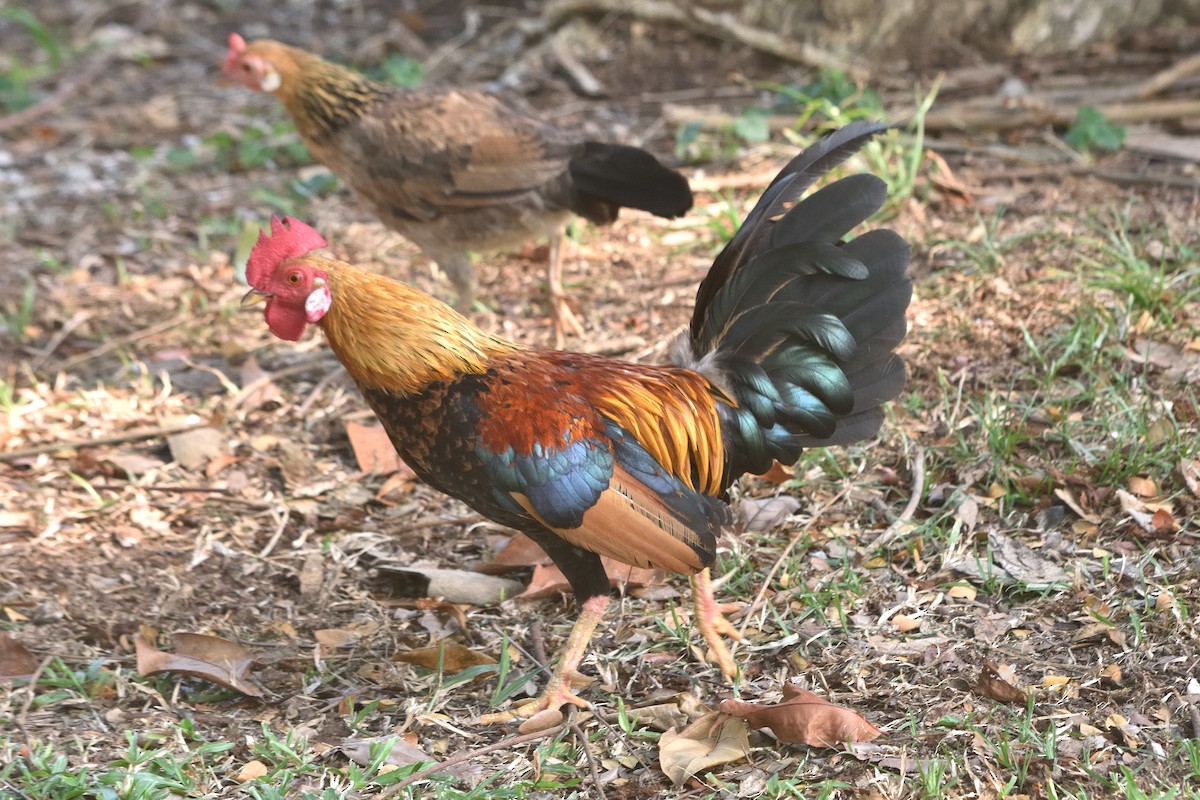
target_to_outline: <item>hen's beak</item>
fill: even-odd
[[[268,298],[272,296],[270,293],[264,292],[251,288],[243,297],[240,303],[241,308],[248,308],[263,302]]]

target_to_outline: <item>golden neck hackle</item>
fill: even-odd
[[[334,260],[310,257],[306,261],[327,274],[332,295],[332,306],[320,323],[332,349],[353,379],[361,386],[385,390],[397,396],[410,396],[424,391],[431,383],[453,380],[463,375],[485,373],[490,357],[520,349],[519,345],[486,333],[444,303],[406,285]]]

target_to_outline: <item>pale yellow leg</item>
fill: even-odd
[[[693,602],[696,624],[709,646],[709,658],[718,665],[727,680],[732,680],[736,673],[736,666],[732,656],[721,635],[738,640],[742,639],[741,634],[724,616],[713,595],[710,569],[705,569],[690,579],[693,596]]]
[[[545,729],[559,723],[563,718],[560,708],[564,705],[571,704],[586,709],[591,705],[575,693],[572,687],[572,677],[582,678],[577,669],[585,654],[597,626],[602,620],[610,601],[609,595],[591,597],[582,604],[579,618],[561,652],[558,663],[544,691],[539,697],[520,706],[514,710],[516,716],[527,719],[518,729],[523,733]]]
[[[566,332],[581,336],[584,332],[582,325],[570,307],[562,285],[562,249],[563,231],[560,229],[550,236],[549,263],[547,281],[547,289],[550,302],[555,339],[555,347],[560,349],[565,345]]]

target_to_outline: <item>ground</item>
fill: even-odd
[[[432,55],[426,81],[497,80],[506,68],[532,103],[567,127],[637,143],[682,167],[698,190],[691,214],[672,222],[628,212],[609,228],[578,226],[568,244],[568,291],[586,329],[569,347],[645,359],[686,317],[711,258],[798,142],[812,141],[800,116],[759,83],[809,84],[813,70],[744,47],[621,16],[593,20],[584,63],[608,93],[582,100],[561,71],[536,60],[517,70],[509,44],[537,12],[513,3],[479,8],[479,33],[457,39],[464,11],[442,3],[391,20],[383,4],[174,3],[170,8],[80,1],[0,18],[7,39],[0,88],[9,114],[52,98],[22,125],[0,123],[0,667],[27,677],[0,683],[0,797],[369,796],[398,781],[417,747],[436,760],[459,757],[451,775],[403,789],[405,796],[1166,797],[1200,777],[1200,376],[1196,163],[1127,146],[1112,153],[1074,150],[1050,126],[895,133],[851,168],[880,171],[893,186],[882,222],[912,241],[916,290],[902,354],[910,368],[907,388],[877,440],[830,452],[810,451],[793,470],[745,480],[736,496],[739,524],[725,536],[718,596],[740,607],[730,614],[746,641],[734,653],[742,674],[731,687],[704,657],[679,576],[638,576],[601,627],[584,667],[595,712],[540,739],[515,742],[513,724],[479,724],[545,682],[537,662],[556,651],[578,612],[561,584],[535,573],[536,597],[481,604],[437,602],[396,577],[404,566],[470,569],[494,560],[511,534],[399,472],[374,471],[346,430],[372,422],[313,335],[296,345],[271,338],[259,314],[241,311],[237,276],[248,242],[273,211],[296,214],[322,230],[338,256],[448,295],[448,284],[410,245],[378,224],[308,158],[271,98],[215,85],[228,31],[285,38],[368,68],[403,50],[395,19],[416,30]],[[664,774],[659,734],[736,695],[775,704],[792,683],[857,713],[883,730],[874,742],[829,749],[781,741],[755,729],[747,751],[697,770],[676,785]],[[1035,62],[976,64],[968,53],[948,54],[935,109],[992,96],[1007,76],[1037,90],[1136,85],[1193,51],[1200,30],[1140,38]],[[543,290],[545,252],[536,242],[516,253],[486,254],[476,262],[485,305],[475,322],[527,343],[551,339]],[[247,649],[250,695],[181,668],[139,676],[137,644],[186,650],[171,634],[208,633]],[[718,110],[752,129],[765,115],[796,115],[796,133],[703,131],[689,143],[664,106]],[[938,76],[874,69],[863,81],[902,120]],[[1185,142],[1196,118],[1161,119],[1128,132],[1177,134]],[[404,654],[449,641],[459,648],[419,666]],[[1195,97],[1194,78],[1164,89],[1175,98]],[[854,100],[808,121],[843,120]],[[529,560],[507,575],[524,583]]]

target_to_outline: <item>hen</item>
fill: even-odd
[[[692,207],[692,196],[685,178],[659,163],[651,154],[633,147],[582,140],[551,125],[525,106],[487,93],[459,89],[411,90],[385,86],[306,51],[270,40],[247,41],[232,33],[223,70],[228,79],[251,89],[276,94],[294,120],[299,136],[315,159],[338,175],[384,224],[411,240],[449,276],[456,290],[458,311],[470,312],[477,288],[469,252],[512,247],[546,234],[551,242],[548,281],[557,344],[561,347],[565,326],[580,330],[562,291],[561,239],[563,226],[573,212],[597,224],[612,223],[621,207],[638,208],[662,217],[677,217]]]
[[[906,273],[910,247],[891,230],[871,230],[845,242],[846,235],[880,207],[887,191],[882,179],[864,174],[845,177],[799,200],[819,175],[848,157],[884,125],[854,123],[814,144],[784,168],[715,262],[699,289],[692,323],[672,342],[670,365],[635,364],[599,356],[525,347],[484,332],[444,304],[412,288],[310,251],[326,245],[318,233],[297,220],[272,220],[272,235],[262,234],[248,261],[246,304],[264,299],[267,325],[280,339],[296,340],[315,323],[382,422],[398,452],[423,480],[498,522],[526,533],[547,552],[571,582],[581,613],[543,695],[517,712],[554,714],[563,703],[584,704],[569,683],[608,604],[610,587],[600,557],[692,575],[697,625],[726,675],[734,673],[733,661],[721,637],[734,631],[716,608],[708,578],[722,526],[730,521],[727,490],[740,475],[766,471],[774,460],[791,464],[805,447],[845,444],[873,435],[881,425],[883,403],[899,395],[906,372],[894,349],[904,336],[912,284]]]

